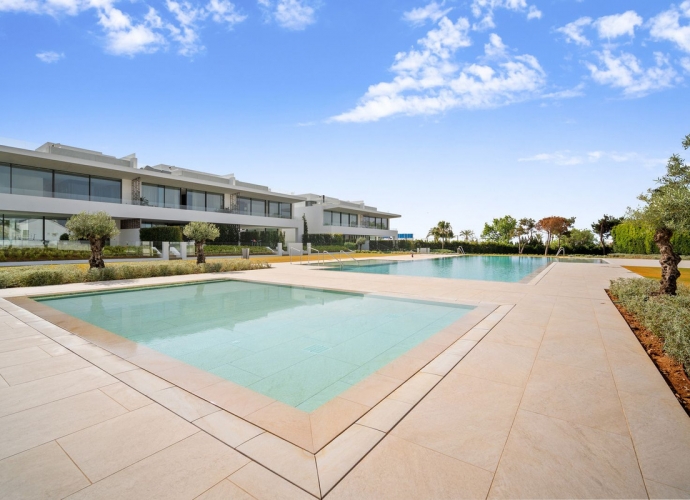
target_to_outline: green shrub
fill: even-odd
[[[183,241],[182,227],[178,226],[160,226],[162,227],[140,228],[140,240],[143,241],[168,242],[179,242]]]
[[[660,285],[658,281],[642,278],[612,280],[610,289],[613,296],[646,328],[664,341],[664,351],[685,366],[687,372],[690,368],[690,288],[679,283],[677,296],[658,295]]]
[[[613,249],[615,253],[626,254],[637,254],[650,255],[659,254],[659,250],[657,246],[654,242],[654,232],[635,221],[625,221],[612,229],[613,244]],[[676,232],[671,239],[671,243],[678,254],[685,255],[690,254],[690,233],[682,232]]]
[[[82,265],[67,265],[5,268],[0,270],[0,288],[25,287],[56,285],[60,284],[133,279],[152,277],[221,272],[242,271],[269,268],[269,264],[263,261],[239,259],[210,262],[206,264],[198,265],[191,261],[175,263],[163,262],[115,264],[102,269],[87,269]]]

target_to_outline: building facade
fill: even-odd
[[[52,143],[47,143],[34,151],[0,145],[0,215],[3,246],[37,246],[58,240],[67,233],[65,225],[71,215],[81,212],[106,211],[116,220],[121,233],[110,241],[112,245],[139,244],[139,228],[160,225],[177,225],[197,221],[238,226],[243,231],[283,231],[286,243],[300,241],[303,226],[301,216],[307,208],[307,197],[275,192],[265,186],[238,181],[233,174],[217,175],[166,165],[139,167],[134,154],[120,158],[89,150]],[[343,207],[343,213],[371,216],[376,215]],[[381,230],[373,227],[367,236],[378,237]],[[394,231],[386,230],[386,237],[398,237]],[[366,234],[357,226],[354,234]],[[330,226],[323,224],[324,230],[332,230]],[[357,218],[357,224],[362,224],[364,219]]]
[[[301,220],[303,215],[306,219],[309,234],[342,235],[344,242],[355,242],[358,238],[363,237],[368,241],[372,239],[398,239],[398,230],[391,228],[391,220],[399,217],[401,215],[379,211],[376,207],[368,206],[362,201],[346,201],[322,195],[310,194],[304,194],[299,196],[305,200],[295,204],[294,209],[295,216]],[[303,233],[303,222],[299,230],[299,238]],[[363,247],[368,249],[368,243]]]

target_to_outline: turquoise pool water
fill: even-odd
[[[559,259],[539,257],[515,256],[460,256],[452,257],[400,261],[367,259],[356,262],[344,260],[342,264],[336,263],[324,265],[328,270],[350,272],[444,278],[512,282],[518,282],[540,272],[550,263],[554,261],[573,263],[601,263],[601,259]]]
[[[465,315],[473,307],[311,289],[230,281],[41,298],[37,299],[56,309],[189,364],[308,412],[312,411]]]

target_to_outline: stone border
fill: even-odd
[[[310,414],[284,404],[194,367],[32,300],[29,294],[6,299],[30,314],[20,319],[32,322],[32,326],[97,366],[103,354],[85,354],[96,350],[115,355],[116,361],[139,368],[112,374],[124,383],[151,397],[163,384],[175,387],[179,392],[174,399],[156,401],[247,456],[318,498],[326,494],[434,387],[439,383],[514,306],[483,303],[448,327],[442,330]],[[179,398],[214,405],[220,411],[192,421],[180,411]],[[369,295],[400,299],[404,296],[367,293]],[[141,284],[118,287],[116,289],[141,288]],[[433,300],[433,302],[459,304],[454,301]],[[353,290],[336,290],[352,293],[364,294]],[[106,285],[96,290],[113,289]]]

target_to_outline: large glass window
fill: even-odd
[[[206,193],[206,207],[207,211],[217,212],[223,209],[224,202],[224,195],[215,193]]]
[[[246,198],[242,198],[238,197],[237,199],[238,207],[238,213],[242,215],[248,215],[250,214],[251,206],[251,200]]]
[[[266,202],[263,200],[257,200],[251,199],[251,216],[266,216],[266,206],[265,208]]]
[[[91,177],[91,187],[90,191],[91,195],[91,201],[105,202],[110,203],[121,203],[121,196],[122,192],[120,180],[107,179],[103,178]]]
[[[9,165],[0,164],[0,193],[10,193],[10,188],[11,170]]]
[[[187,190],[187,205],[188,209],[193,210],[206,211],[206,193],[201,191],[197,191]]]
[[[272,201],[268,203],[269,207],[269,211],[268,213],[269,217],[281,217],[281,204],[278,202],[274,202]]]
[[[358,216],[355,214],[350,214],[349,219],[349,223],[350,227],[357,227],[358,223]]]
[[[50,219],[46,218],[45,223],[44,230],[45,240],[52,241],[59,240],[62,235],[68,233],[66,225],[68,219]]]
[[[141,204],[146,206],[161,207],[163,206],[164,202],[165,191],[163,186],[152,185],[148,184],[142,184],[141,195],[142,199]]]
[[[52,171],[48,170],[42,170],[12,166],[12,194],[48,197],[52,197],[53,187],[53,178]]]
[[[181,202],[181,192],[180,188],[165,187],[164,200],[164,206],[167,208],[172,208],[179,209]]]
[[[55,172],[54,187],[54,196],[57,198],[61,198],[88,201],[89,199],[89,176],[72,174],[59,172]]]
[[[282,203],[280,204],[281,216],[282,218],[291,219],[292,217],[292,204],[288,203]]]
[[[18,216],[6,217],[2,218],[4,223],[3,230],[3,239],[8,240],[23,241],[40,243],[44,240],[43,227],[43,218],[34,218]]]
[[[323,214],[323,224],[324,226],[328,226],[332,225],[332,212],[328,211],[324,211]]]

